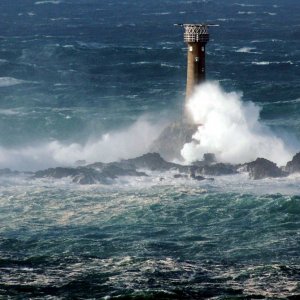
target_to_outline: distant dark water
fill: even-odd
[[[297,1],[248,1],[169,1],[155,2],[140,1],[136,2],[118,1],[34,1],[26,0],[21,1],[1,1],[1,8],[0,91],[1,125],[1,146],[12,146],[28,144],[34,141],[54,139],[84,141],[91,132],[103,133],[115,126],[127,125],[144,113],[166,110],[176,113],[180,110],[185,84],[185,49],[181,28],[173,27],[173,23],[206,21],[220,24],[220,27],[211,29],[211,41],[208,45],[207,67],[209,79],[221,80],[223,86],[229,90],[241,90],[244,94],[244,99],[263,104],[263,119],[276,120],[279,125],[298,134],[298,102],[292,102],[299,98],[299,5]],[[9,77],[25,81],[21,84],[7,86],[2,77]]]
[[[35,145],[53,143],[71,144],[75,142],[85,143],[91,137],[99,136],[113,130],[126,128],[146,113],[161,119],[180,114],[185,86],[185,49],[181,28],[173,27],[173,23],[206,21],[221,24],[211,30],[211,40],[207,47],[207,70],[209,79],[219,81],[227,91],[243,91],[245,100],[254,102],[262,106],[261,119],[276,131],[299,136],[300,91],[299,72],[300,4],[298,0],[278,1],[168,1],[24,0],[2,0],[0,7],[0,167],[24,165],[25,158],[35,159]],[[32,181],[22,178],[0,178],[0,298],[7,299],[131,299],[242,299],[283,298],[296,299],[300,294],[299,228],[300,220],[299,177],[286,180],[251,182],[238,178],[219,178],[214,182],[197,185],[179,181],[129,182],[125,180],[109,188],[101,186],[79,187],[66,182]],[[23,149],[20,162],[13,157],[15,149]]]

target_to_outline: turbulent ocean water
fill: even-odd
[[[296,0],[198,0],[192,1],[172,0],[150,1],[106,0],[1,0],[0,8],[0,169],[8,168],[20,171],[34,171],[55,166],[74,166],[81,160],[90,163],[98,161],[107,162],[135,157],[145,153],[167,123],[181,116],[185,90],[186,70],[186,48],[181,27],[174,27],[173,23],[215,23],[221,25],[210,29],[211,39],[207,47],[207,76],[209,81],[217,81],[225,96],[232,92],[239,93],[239,101],[248,107],[260,107],[260,118],[254,121],[264,128],[262,141],[274,142],[274,137],[281,140],[287,158],[300,151],[300,24],[300,2]],[[174,179],[172,172],[163,175],[157,172],[142,178],[123,177],[112,181],[110,185],[97,184],[81,186],[66,179],[32,179],[28,173],[15,174],[0,170],[0,299],[297,299],[300,295],[300,174],[278,179],[249,180],[247,174],[220,176],[213,181],[197,182],[182,178]],[[240,138],[233,137],[226,142],[214,139],[227,150],[241,143]],[[245,119],[249,118],[249,110],[244,109]],[[244,157],[241,150],[234,158]],[[250,131],[255,143],[256,132]]]

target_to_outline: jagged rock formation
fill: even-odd
[[[114,164],[100,164],[104,167],[100,168],[102,169],[90,167],[66,168],[58,167],[35,172],[34,178],[52,178],[59,179],[67,177],[71,177],[74,183],[85,184],[89,184],[100,183],[107,184],[113,179],[115,179],[121,176],[133,176],[137,177],[142,176],[148,176],[143,172],[138,172],[134,169],[124,169],[120,167],[113,163]]]
[[[246,169],[249,173],[249,177],[255,180],[267,178],[274,178],[287,176],[288,174],[283,171],[279,168],[278,168],[276,164],[266,159],[262,158],[257,158],[255,161],[245,164],[244,165]]]
[[[291,161],[289,161],[284,169],[286,172],[291,173],[295,173],[300,172],[300,152],[296,154]]]
[[[153,171],[167,171],[172,169],[176,169],[180,171],[187,171],[187,167],[182,165],[169,162],[165,160],[157,153],[148,153],[136,158],[124,160],[119,161],[121,162],[116,162],[108,164],[106,165],[110,166],[114,165],[125,170],[145,169]],[[95,164],[88,165],[88,167],[96,168],[100,165],[102,169],[106,164],[100,163],[95,163]]]
[[[164,172],[172,170],[179,173],[173,176],[176,178],[190,178],[194,180],[204,180],[203,171],[204,166],[199,167],[197,166],[186,166],[165,161],[158,153],[149,153],[139,157],[118,162],[107,163],[107,164],[99,162],[82,167],[72,168],[63,167],[51,168],[44,170],[35,172],[33,178],[52,178],[59,179],[67,177],[71,177],[73,182],[81,184],[88,184],[99,183],[108,184],[112,180],[122,176],[134,176],[132,177],[148,176],[147,171],[157,171]],[[221,169],[218,173],[218,174],[222,174]]]
[[[249,173],[250,178],[256,180],[260,179],[282,177],[286,176],[290,173],[296,172],[300,172],[300,153],[296,154],[291,162],[288,163],[284,170],[278,168],[276,164],[264,158],[257,158],[255,161],[241,165],[226,164],[217,162],[213,154],[205,154],[203,160],[195,162],[193,165],[182,165],[166,161],[157,153],[148,153],[136,158],[124,160],[118,162],[106,163],[99,162],[74,168],[57,167],[35,172],[32,178],[54,178],[59,179],[67,177],[71,178],[73,182],[81,184],[92,184],[96,183],[109,184],[115,179],[124,176],[140,177],[143,176],[150,176],[150,171],[157,171],[162,172],[173,171],[178,172],[172,176],[175,178],[182,178],[200,181],[208,179],[213,181],[213,178],[207,178],[203,176],[211,176],[230,175],[245,171]],[[0,174],[11,174],[15,172],[8,169],[2,169]]]
[[[214,163],[216,164],[204,165],[201,169],[201,173],[205,175],[216,176],[225,175],[229,175],[236,174],[238,166],[236,165],[220,163]]]
[[[197,130],[197,125],[184,121],[178,121],[172,123],[164,129],[160,136],[153,143],[150,149],[151,152],[156,152],[160,154],[165,160],[171,161],[176,159],[179,160],[183,160],[180,152],[184,145],[184,144],[188,143],[192,141],[192,137]]]

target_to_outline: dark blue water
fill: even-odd
[[[207,46],[207,75],[209,80],[218,80],[225,91],[243,91],[243,101],[251,101],[261,106],[261,121],[295,144],[300,137],[300,49],[300,2],[296,0],[187,1],[55,0],[1,0],[0,8],[0,168],[8,167],[21,170],[29,170],[73,162],[82,157],[91,161],[103,161],[141,154],[147,148],[137,145],[123,147],[133,136],[155,136],[154,132],[167,120],[180,115],[185,91],[186,66],[186,50],[181,29],[172,25],[176,23],[212,22],[221,25],[210,29],[211,40]],[[267,299],[283,298],[296,299],[300,294],[300,204],[299,175],[284,179],[252,182],[242,176],[216,178],[215,182],[201,184],[169,179],[162,183],[154,177],[140,182],[124,179],[107,188],[100,185],[80,187],[67,181],[32,180],[25,177],[0,177],[0,299],[166,299]]]

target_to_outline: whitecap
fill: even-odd
[[[180,66],[176,65],[174,65],[166,63],[161,63],[161,66],[164,67],[173,68],[180,69]]]
[[[239,3],[235,3],[233,4],[238,6],[245,7],[257,7],[260,5],[250,4]]]
[[[253,65],[270,65],[270,62],[268,61],[263,61],[259,62],[252,62]]]
[[[276,61],[272,62],[268,61],[261,61],[259,62],[255,61],[251,63],[254,65],[270,65],[275,64],[273,65],[286,64],[293,65],[295,64],[291,61],[281,61],[283,62]]]
[[[165,15],[169,15],[172,13],[170,12],[156,12],[154,13],[144,13],[141,15],[153,15],[158,16]]]
[[[0,115],[10,116],[14,115],[18,115],[21,113],[13,109],[0,109]]]
[[[251,53],[252,50],[257,49],[254,47],[244,47],[237,49],[236,52],[241,53]]]
[[[37,5],[50,4],[60,4],[61,2],[62,1],[51,0],[47,0],[45,1],[38,1],[33,4]]]
[[[145,61],[142,61],[138,62],[133,62],[130,64],[135,65],[147,65],[154,64],[154,62]]]
[[[256,12],[250,11],[239,11],[238,14],[241,15],[249,15],[256,14]]]
[[[296,99],[288,100],[286,100],[271,102],[267,102],[261,104],[265,106],[268,105],[283,104],[291,104],[300,103],[300,98]]]
[[[0,87],[5,87],[21,84],[26,82],[26,81],[18,79],[11,77],[0,77]]]

